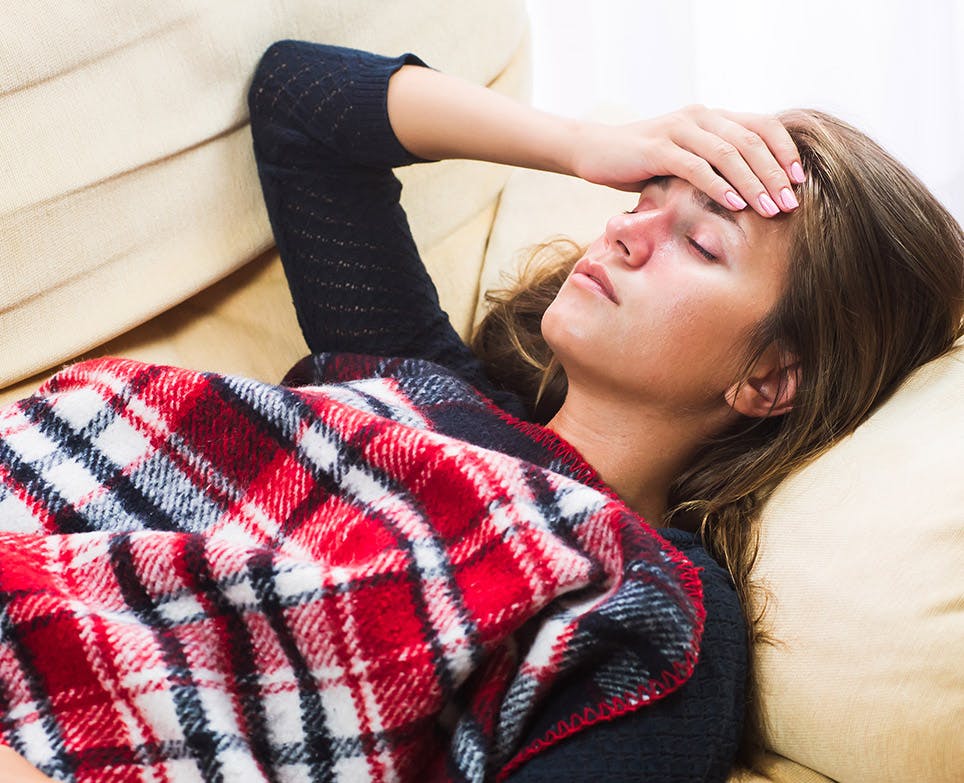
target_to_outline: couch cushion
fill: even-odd
[[[741,768],[732,772],[727,783],[834,783],[831,779],[797,763],[769,752],[761,752],[752,760],[750,768]]]
[[[80,353],[178,303],[263,253],[272,242],[254,165],[244,97],[255,65],[265,47],[278,38],[301,38],[364,47],[391,54],[413,49],[434,66],[482,83],[493,81],[518,50],[526,25],[522,0],[501,0],[460,6],[457,12],[430,0],[290,0],[135,2],[104,0],[49,6],[0,0],[0,125],[5,131],[1,147],[0,234],[5,240],[0,269],[0,388]],[[464,185],[459,200],[439,196],[411,219],[429,242],[440,241],[490,203],[500,189],[505,172],[484,171],[482,186]],[[461,178],[457,165],[447,175]]]
[[[919,780],[958,782],[964,770],[964,744],[961,732],[964,710],[964,514],[964,342],[954,352],[923,367],[853,435],[811,465],[783,483],[763,512],[761,552],[754,575],[772,593],[765,618],[778,643],[757,650],[756,680],[762,694],[769,748],[846,783]]]

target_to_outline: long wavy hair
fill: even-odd
[[[666,523],[697,528],[709,552],[731,572],[745,611],[766,601],[751,601],[751,572],[758,549],[757,512],[780,481],[853,431],[915,368],[944,353],[964,332],[964,235],[959,224],[910,171],[867,136],[840,119],[819,111],[800,109],[779,115],[797,146],[807,179],[795,189],[800,204],[790,228],[788,278],[783,297],[753,332],[740,379],[745,379],[766,348],[775,343],[796,355],[800,369],[794,404],[789,413],[769,418],[740,418],[733,426],[704,443],[695,458],[671,485]],[[536,247],[513,286],[486,294],[489,308],[470,341],[495,382],[522,395],[534,420],[547,423],[560,408],[567,392],[566,375],[541,336],[540,320],[584,249],[570,240],[561,239]],[[767,639],[761,611],[747,618],[751,646]],[[756,733],[753,714],[748,717],[748,736]]]

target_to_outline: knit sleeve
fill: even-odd
[[[663,533],[699,567],[707,613],[699,661],[691,678],[677,691],[655,703],[612,720],[599,723],[575,733],[529,759],[505,780],[509,783],[579,783],[649,781],[656,783],[725,783],[736,755],[742,729],[747,661],[743,615],[728,575],[686,531],[668,530]],[[552,693],[522,747],[539,739],[569,717],[566,688]]]
[[[494,393],[481,364],[460,339],[439,303],[437,292],[421,260],[399,201],[401,186],[391,168],[421,161],[401,145],[391,128],[387,110],[388,78],[404,64],[425,65],[413,54],[390,58],[350,49],[302,41],[286,40],[273,43],[264,53],[254,73],[248,96],[255,156],[266,207],[305,341],[313,353],[340,352],[433,360],[460,375],[489,397]]]

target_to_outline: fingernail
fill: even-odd
[[[790,188],[783,188],[780,193],[780,198],[784,208],[788,210],[797,208],[799,204],[792,191]]]
[[[763,211],[769,216],[773,216],[780,212],[779,208],[775,204],[768,194],[765,193],[760,195],[759,202]]]
[[[728,203],[736,209],[744,209],[748,204],[738,195],[732,191],[726,191],[725,198]]]
[[[795,162],[791,164],[790,171],[790,175],[794,182],[798,184],[804,182],[805,178],[804,172],[800,163],[795,161]]]

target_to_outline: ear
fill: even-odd
[[[745,416],[757,418],[782,415],[792,409],[799,381],[800,366],[796,356],[782,349],[775,344],[771,344],[761,356],[746,379],[735,384],[726,391],[725,398],[732,409]]]

